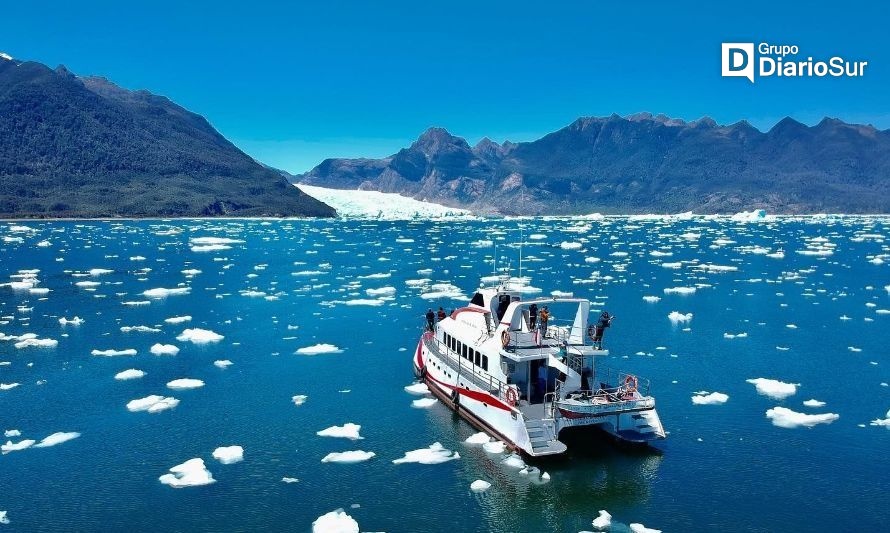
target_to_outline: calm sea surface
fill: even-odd
[[[890,523],[890,429],[880,424],[890,407],[890,219],[842,218],[750,223],[699,219],[671,221],[611,218],[604,220],[539,219],[454,222],[271,221],[26,222],[0,224],[0,283],[16,282],[0,288],[0,428],[11,445],[0,458],[0,512],[7,511],[9,531],[309,531],[317,517],[341,508],[366,531],[582,531],[603,508],[613,515],[614,532],[634,522],[666,531],[879,531]],[[626,450],[598,441],[583,443],[564,458],[532,463],[552,477],[547,484],[501,463],[504,458],[462,442],[476,431],[440,404],[416,409],[404,387],[413,383],[410,360],[427,307],[460,307],[491,269],[494,254],[517,270],[520,227],[525,240],[523,270],[540,296],[566,290],[618,316],[606,338],[611,354],[600,362],[648,378],[669,438],[652,451]],[[177,489],[158,481],[170,468],[193,458],[202,458],[215,483]],[[437,442],[461,457],[441,464],[393,464],[394,459]],[[127,402],[152,395],[177,398],[178,406],[157,412],[130,411]],[[757,377],[799,385],[783,400],[761,394],[748,380]],[[349,464],[321,461],[329,453],[351,450],[375,452],[370,460]],[[349,423],[360,424],[360,440],[317,436],[316,431]],[[24,440],[39,441],[59,431],[81,435],[58,445],[13,450]],[[226,465],[211,456],[216,447],[242,445],[244,461]],[[725,404],[695,405],[691,397],[698,391],[725,393]],[[215,342],[191,342],[182,331],[197,328],[223,336]],[[203,387],[173,390],[166,383],[183,377],[203,381]],[[486,493],[471,493],[469,485],[479,478],[493,484]],[[145,372],[142,378],[120,381],[114,376],[130,368]],[[177,346],[177,355],[153,355],[154,344]],[[692,318],[678,323],[667,318],[674,311]],[[93,351],[115,350],[123,355],[92,355]],[[311,348],[332,353],[302,354],[297,350]],[[59,324],[78,316],[83,324]]]

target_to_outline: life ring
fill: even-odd
[[[629,393],[633,393],[637,391],[638,385],[638,380],[636,376],[632,375],[627,375],[624,381],[625,390]]]
[[[506,330],[504,330],[501,335],[501,339],[502,345],[505,348],[509,345],[510,341],[510,333]]]
[[[515,406],[518,401],[518,394],[515,388],[511,387],[507,388],[505,396],[507,401],[511,406]]]
[[[588,337],[592,340],[595,340],[596,332],[596,326],[592,324],[590,324],[587,329],[587,333]]]

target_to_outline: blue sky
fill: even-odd
[[[441,126],[473,143],[486,135],[496,140],[532,140],[583,116],[648,111],[688,119],[710,116],[722,124],[744,119],[765,130],[786,114],[810,124],[828,115],[890,129],[890,46],[887,42],[890,7],[881,2],[744,3],[555,1],[350,2],[334,0],[319,2],[119,2],[7,2],[0,17],[0,49],[18,58],[68,66],[76,74],[101,74],[125,87],[149,89],[207,117],[223,134],[259,160],[295,172],[307,170],[328,156],[378,157],[394,153],[430,126]],[[858,79],[762,79],[753,84],[742,78],[720,78],[720,43],[729,41],[799,45],[802,53],[823,59],[835,55],[870,62],[865,77]]]

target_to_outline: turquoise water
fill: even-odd
[[[0,456],[0,506],[11,522],[0,530],[309,531],[317,517],[341,507],[366,531],[574,531],[589,529],[600,508],[611,512],[617,532],[633,521],[666,531],[880,531],[890,519],[887,491],[889,430],[870,423],[886,417],[890,402],[888,347],[890,318],[890,220],[853,218],[747,224],[716,220],[623,220],[540,219],[457,222],[247,221],[32,222],[0,225],[0,283],[20,270],[36,269],[42,294],[0,286],[0,332],[9,337],[30,333],[59,342],[55,347],[15,347],[15,338],[0,343],[0,383],[17,386],[0,391],[0,431],[19,430],[22,434],[2,441],[40,440],[54,432],[79,432],[82,436],[55,446],[14,451]],[[652,451],[624,450],[600,441],[582,442],[567,457],[533,463],[552,477],[548,484],[534,481],[463,440],[476,431],[441,405],[417,410],[403,388],[413,382],[410,360],[427,306],[458,307],[465,298],[423,298],[446,289],[469,296],[482,276],[491,274],[493,253],[517,267],[519,224],[526,239],[523,270],[544,296],[557,289],[586,297],[618,317],[605,338],[612,353],[603,363],[648,377],[669,438]],[[174,490],[157,480],[169,467],[202,457],[216,483]],[[777,405],[805,414],[838,414],[836,421],[811,427],[778,428],[764,413]],[[392,464],[393,459],[436,442],[459,453],[460,459],[438,464]],[[800,384],[796,393],[780,401],[760,394],[746,379],[767,378]],[[153,394],[176,397],[180,404],[158,413],[128,411],[127,402]],[[371,450],[377,456],[357,464],[321,463],[328,452]],[[361,440],[319,437],[316,431],[347,423],[361,424]],[[202,328],[225,336],[219,341],[200,345],[175,339],[187,328]],[[226,250],[193,251],[189,239],[209,236],[233,239]],[[210,455],[218,446],[242,445],[244,461],[223,465]],[[725,404],[693,405],[692,394],[701,390],[728,394]],[[178,378],[200,379],[204,387],[170,391],[165,383]],[[151,288],[187,288],[188,292],[155,299],[140,294]],[[297,349],[331,343],[340,353],[300,355]],[[177,356],[153,356],[149,348],[156,343],[177,345]],[[147,372],[142,379],[118,381],[115,374],[130,368]],[[478,478],[493,483],[486,493],[471,493],[468,485]],[[136,355],[94,356],[90,351],[136,349]],[[671,323],[670,312],[693,313],[689,322]],[[664,293],[672,287],[697,287],[693,294]],[[60,325],[60,317],[85,319],[80,326]],[[161,331],[120,331],[125,326],[147,326]],[[172,325],[164,320],[185,314],[192,320]],[[112,272],[82,277],[74,275],[99,268]],[[804,407],[809,398],[826,402],[825,407]],[[309,397],[299,407],[291,400],[296,394]],[[213,366],[216,360],[231,360],[229,368]],[[355,298],[374,305],[344,305]]]

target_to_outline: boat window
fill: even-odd
[[[499,302],[497,310],[497,318],[499,322],[503,317],[507,309],[511,302],[511,298],[510,295],[499,295]]]
[[[481,307],[484,306],[484,301],[483,297],[481,293],[477,292],[477,294],[476,292],[469,303],[477,305]]]
[[[468,348],[466,345],[462,345],[462,350],[461,348],[462,356],[463,358],[467,358]]]
[[[476,366],[480,366],[481,362],[481,355],[478,351],[474,351],[474,363]]]
[[[487,355],[482,354],[482,368],[486,371],[488,371],[488,359]]]

